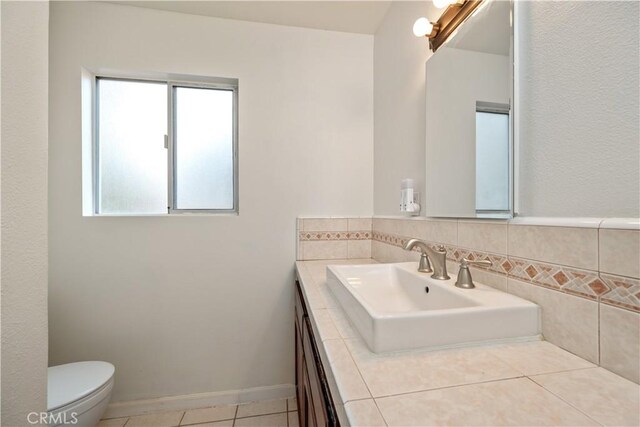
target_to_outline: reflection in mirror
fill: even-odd
[[[512,213],[512,159],[513,145],[512,76],[513,52],[511,16],[511,1],[487,1],[470,17],[444,45],[437,50],[426,63],[426,215],[433,217],[463,217],[508,218]]]

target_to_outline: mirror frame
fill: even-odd
[[[436,24],[437,32],[435,36],[429,39],[429,44],[430,48],[434,53],[443,44],[444,44],[453,32],[479,7],[484,0],[463,0],[463,3],[456,3],[449,5],[443,14],[441,15]]]

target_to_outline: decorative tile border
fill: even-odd
[[[638,312],[640,312],[640,280],[618,276],[605,274],[601,274],[601,278],[610,290],[610,292],[606,293],[601,296],[601,302],[610,305]]]
[[[611,275],[599,274],[595,271],[583,270],[569,267],[502,255],[470,250],[450,245],[444,245],[449,260],[459,262],[464,258],[475,260],[490,260],[493,265],[489,267],[479,266],[475,267],[497,274],[513,278],[549,289],[637,312],[640,312],[640,280]],[[380,232],[375,230],[372,233],[373,240],[383,243],[402,248],[409,237]],[[433,247],[440,246],[431,242],[427,242]]]
[[[344,240],[369,240],[373,236],[371,231],[362,230],[360,231],[300,231],[298,236],[300,241],[321,241]]]

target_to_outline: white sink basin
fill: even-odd
[[[498,342],[520,341],[540,339],[540,310],[536,304],[476,282],[476,289],[461,289],[454,286],[455,278],[445,281],[432,279],[429,274],[417,273],[417,263],[399,263],[395,264],[341,265],[327,266],[327,284],[351,321],[372,351],[377,353],[422,348],[442,348]]]

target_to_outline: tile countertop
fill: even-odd
[[[298,261],[296,266],[318,347],[339,417],[342,425],[363,426],[440,426],[444,425],[525,426],[640,426],[640,386],[544,341],[430,351],[420,350],[388,354],[375,354],[369,350],[349,321],[326,285],[326,266],[334,264],[355,264],[376,263],[370,259]]]

